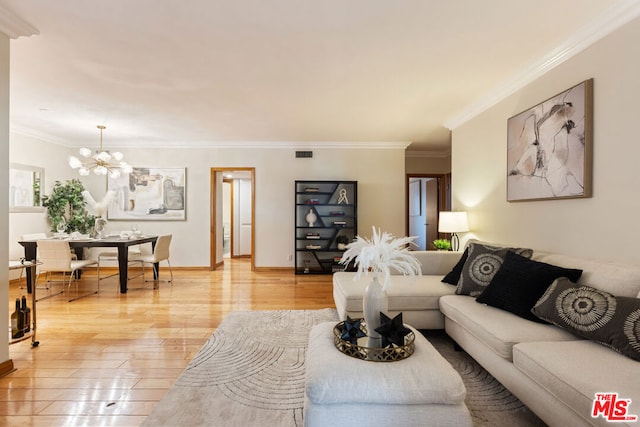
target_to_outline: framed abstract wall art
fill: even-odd
[[[592,186],[593,102],[593,79],[589,79],[531,108],[508,119],[507,128],[507,201],[511,202],[520,201],[591,197]]]
[[[114,195],[109,205],[107,216],[108,220],[186,220],[186,168],[168,168],[134,167],[130,174],[122,174],[118,179],[108,178],[108,191],[113,191]]]

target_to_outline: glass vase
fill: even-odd
[[[107,224],[107,220],[105,218],[101,217],[97,217],[95,220],[93,237],[97,239],[102,239],[104,236],[105,229]]]
[[[369,347],[381,347],[381,335],[374,330],[381,325],[380,318],[380,313],[382,312],[388,315],[388,296],[382,285],[379,281],[377,275],[374,275],[372,280],[367,286],[363,298],[363,308],[365,321],[367,329],[367,334],[369,338]]]

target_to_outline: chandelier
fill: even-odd
[[[83,176],[87,176],[92,172],[97,175],[105,175],[108,173],[111,178],[116,178],[120,177],[122,173],[132,173],[132,167],[123,160],[123,154],[119,152],[110,153],[108,150],[103,150],[102,143],[102,132],[106,127],[98,124],[97,128],[100,129],[100,144],[99,149],[93,154],[89,148],[81,148],[79,152],[82,157],[69,156],[69,166],[74,169],[78,169],[79,175]]]

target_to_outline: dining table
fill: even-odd
[[[154,248],[158,236],[131,236],[127,237],[115,236],[109,236],[102,238],[89,238],[57,237],[52,237],[52,239],[63,239],[68,241],[71,248],[75,250],[78,259],[83,259],[83,248],[102,247],[115,247],[118,251],[118,260],[120,293],[127,293],[129,247],[146,243],[151,243]],[[30,261],[37,259],[37,244],[38,240],[22,240],[18,243],[24,247],[24,259]],[[27,281],[27,289],[28,293],[32,293],[32,269],[26,269]],[[154,279],[158,280],[159,266],[156,262],[154,270]]]

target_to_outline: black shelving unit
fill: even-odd
[[[350,243],[357,234],[357,181],[295,181],[295,274],[330,274],[336,271],[342,271],[346,267],[338,263],[345,250],[338,247],[338,236],[345,236]]]

